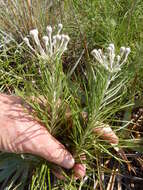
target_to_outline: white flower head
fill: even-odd
[[[47,48],[49,45],[49,37],[47,36],[43,36],[42,38],[45,45],[46,50],[47,52]]]
[[[38,35],[39,33],[37,29],[32,29],[34,30],[30,30],[30,34],[33,38],[35,42],[35,43],[37,46],[37,48],[42,56],[45,56],[45,54],[44,50],[41,45]]]
[[[120,48],[120,52],[123,53],[124,53],[126,48],[123,46]]]
[[[128,48],[127,47],[125,51],[128,56],[131,51],[129,47]]]
[[[63,26],[60,22],[58,25],[58,27],[61,31],[63,27]]]
[[[26,36],[23,40],[30,49],[34,52],[36,51],[34,49],[30,44],[29,40]]]
[[[32,29],[34,30],[30,30],[30,35],[34,37],[37,36],[38,36],[38,30],[36,29]]]
[[[29,46],[30,44],[29,39],[26,37],[22,40]]]
[[[63,27],[63,26],[60,22],[58,25],[58,35],[60,33]]]
[[[111,73],[117,72],[121,70],[121,66],[127,61],[128,56],[130,52],[131,51],[129,47],[128,48],[122,47],[120,49],[120,55],[117,55],[116,57],[115,51],[115,47],[113,43],[111,43],[107,48],[107,52],[105,53],[103,53],[101,49],[94,49],[91,53],[98,62],[107,70]]]
[[[48,35],[48,36],[52,34],[52,27],[51,26],[47,26],[46,30]]]
[[[46,45],[49,43],[49,37],[47,36],[43,36],[43,38],[42,38]]]
[[[39,34],[37,29],[34,29],[30,31],[30,37],[31,35],[37,47],[35,49],[31,46],[28,38],[24,38],[24,41],[31,50],[36,52],[37,55],[42,57],[44,59],[48,59],[52,58],[53,59],[57,57],[57,56],[61,57],[63,53],[67,50],[67,46],[69,42],[70,39],[68,35],[60,34],[61,31],[63,27],[64,26],[60,23],[58,26],[58,31],[56,35],[53,35],[53,30],[51,26],[47,26],[46,28],[47,36],[43,36],[42,39],[44,43],[44,49],[41,44],[38,36]]]

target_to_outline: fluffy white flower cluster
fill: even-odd
[[[33,48],[30,43],[28,38],[26,37],[25,36],[24,41],[32,51],[44,59],[55,58],[56,56],[60,56],[67,50],[67,46],[70,39],[68,35],[60,34],[61,30],[62,30],[63,26],[62,24],[58,24],[58,31],[56,35],[53,35],[53,31],[51,26],[47,26],[46,30],[47,34],[47,35],[42,37],[43,43],[44,43],[44,47],[42,47],[42,46],[39,39],[38,34],[39,34],[37,29],[34,29],[30,31],[30,35],[33,39],[37,47],[36,49]]]
[[[109,48],[108,46],[107,51],[106,53],[103,53],[101,49],[94,49],[91,53],[94,57],[105,69],[111,73],[117,72],[121,70],[121,66],[127,61],[128,56],[130,52],[130,48],[122,47],[120,49],[120,55],[115,56],[115,48],[114,44],[109,44]]]

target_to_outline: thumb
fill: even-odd
[[[73,157],[72,156],[61,143],[54,138],[46,129],[41,129],[43,130],[43,134],[36,139],[35,140],[35,144],[40,152],[36,152],[40,155],[49,161],[59,165],[67,169],[69,169],[73,167],[75,162]]]
[[[51,135],[44,126],[42,126],[37,122],[33,121],[29,121],[29,118],[28,121],[20,122],[17,120],[16,126],[12,121],[8,126],[9,127],[4,127],[3,131],[0,136],[1,141],[0,146],[0,150],[2,150],[6,152],[23,153],[29,153],[40,156],[48,160],[49,161],[59,165],[67,169],[73,168],[74,164],[74,160],[71,154],[66,150],[64,146]],[[3,138],[5,137],[10,137],[8,138]]]
[[[73,167],[74,165],[74,160],[72,156],[59,141],[56,140],[46,129],[46,128],[38,124],[30,127],[25,131],[24,131],[20,134],[16,140],[15,145],[15,146],[17,150],[18,151],[26,153],[31,153],[42,157],[48,160],[49,161],[59,165],[65,168],[69,169]],[[21,147],[21,151],[20,149]]]
[[[74,164],[74,160],[71,154],[67,151],[63,145],[59,142],[49,133],[45,127],[36,120],[33,117],[29,112],[27,113],[23,107],[22,100],[19,98],[12,96],[0,95],[0,132],[1,130],[0,137],[0,150],[7,152],[22,153],[29,153],[37,155],[42,157],[67,169],[72,168]]]

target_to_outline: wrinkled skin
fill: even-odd
[[[76,165],[73,157],[65,148],[65,147],[52,136],[51,135],[44,126],[31,116],[24,108],[28,106],[21,100],[21,98],[14,96],[9,96],[4,94],[0,94],[0,150],[5,152],[22,153],[29,153],[40,156],[48,160],[49,161],[59,165],[67,169],[74,168],[75,177],[76,176],[80,177],[78,178],[84,177],[85,173],[85,166],[81,164]],[[30,112],[30,108],[26,109]]]

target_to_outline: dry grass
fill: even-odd
[[[52,1],[48,0],[32,0],[34,1],[28,0],[12,0],[14,1],[9,0],[5,1],[6,0],[1,0],[0,13],[0,21],[1,29],[6,32],[9,33],[10,33],[17,39],[22,38],[29,33],[30,30],[36,27],[37,28],[41,31],[43,31],[43,27],[44,29],[47,24],[49,18],[48,11],[52,5]]]

